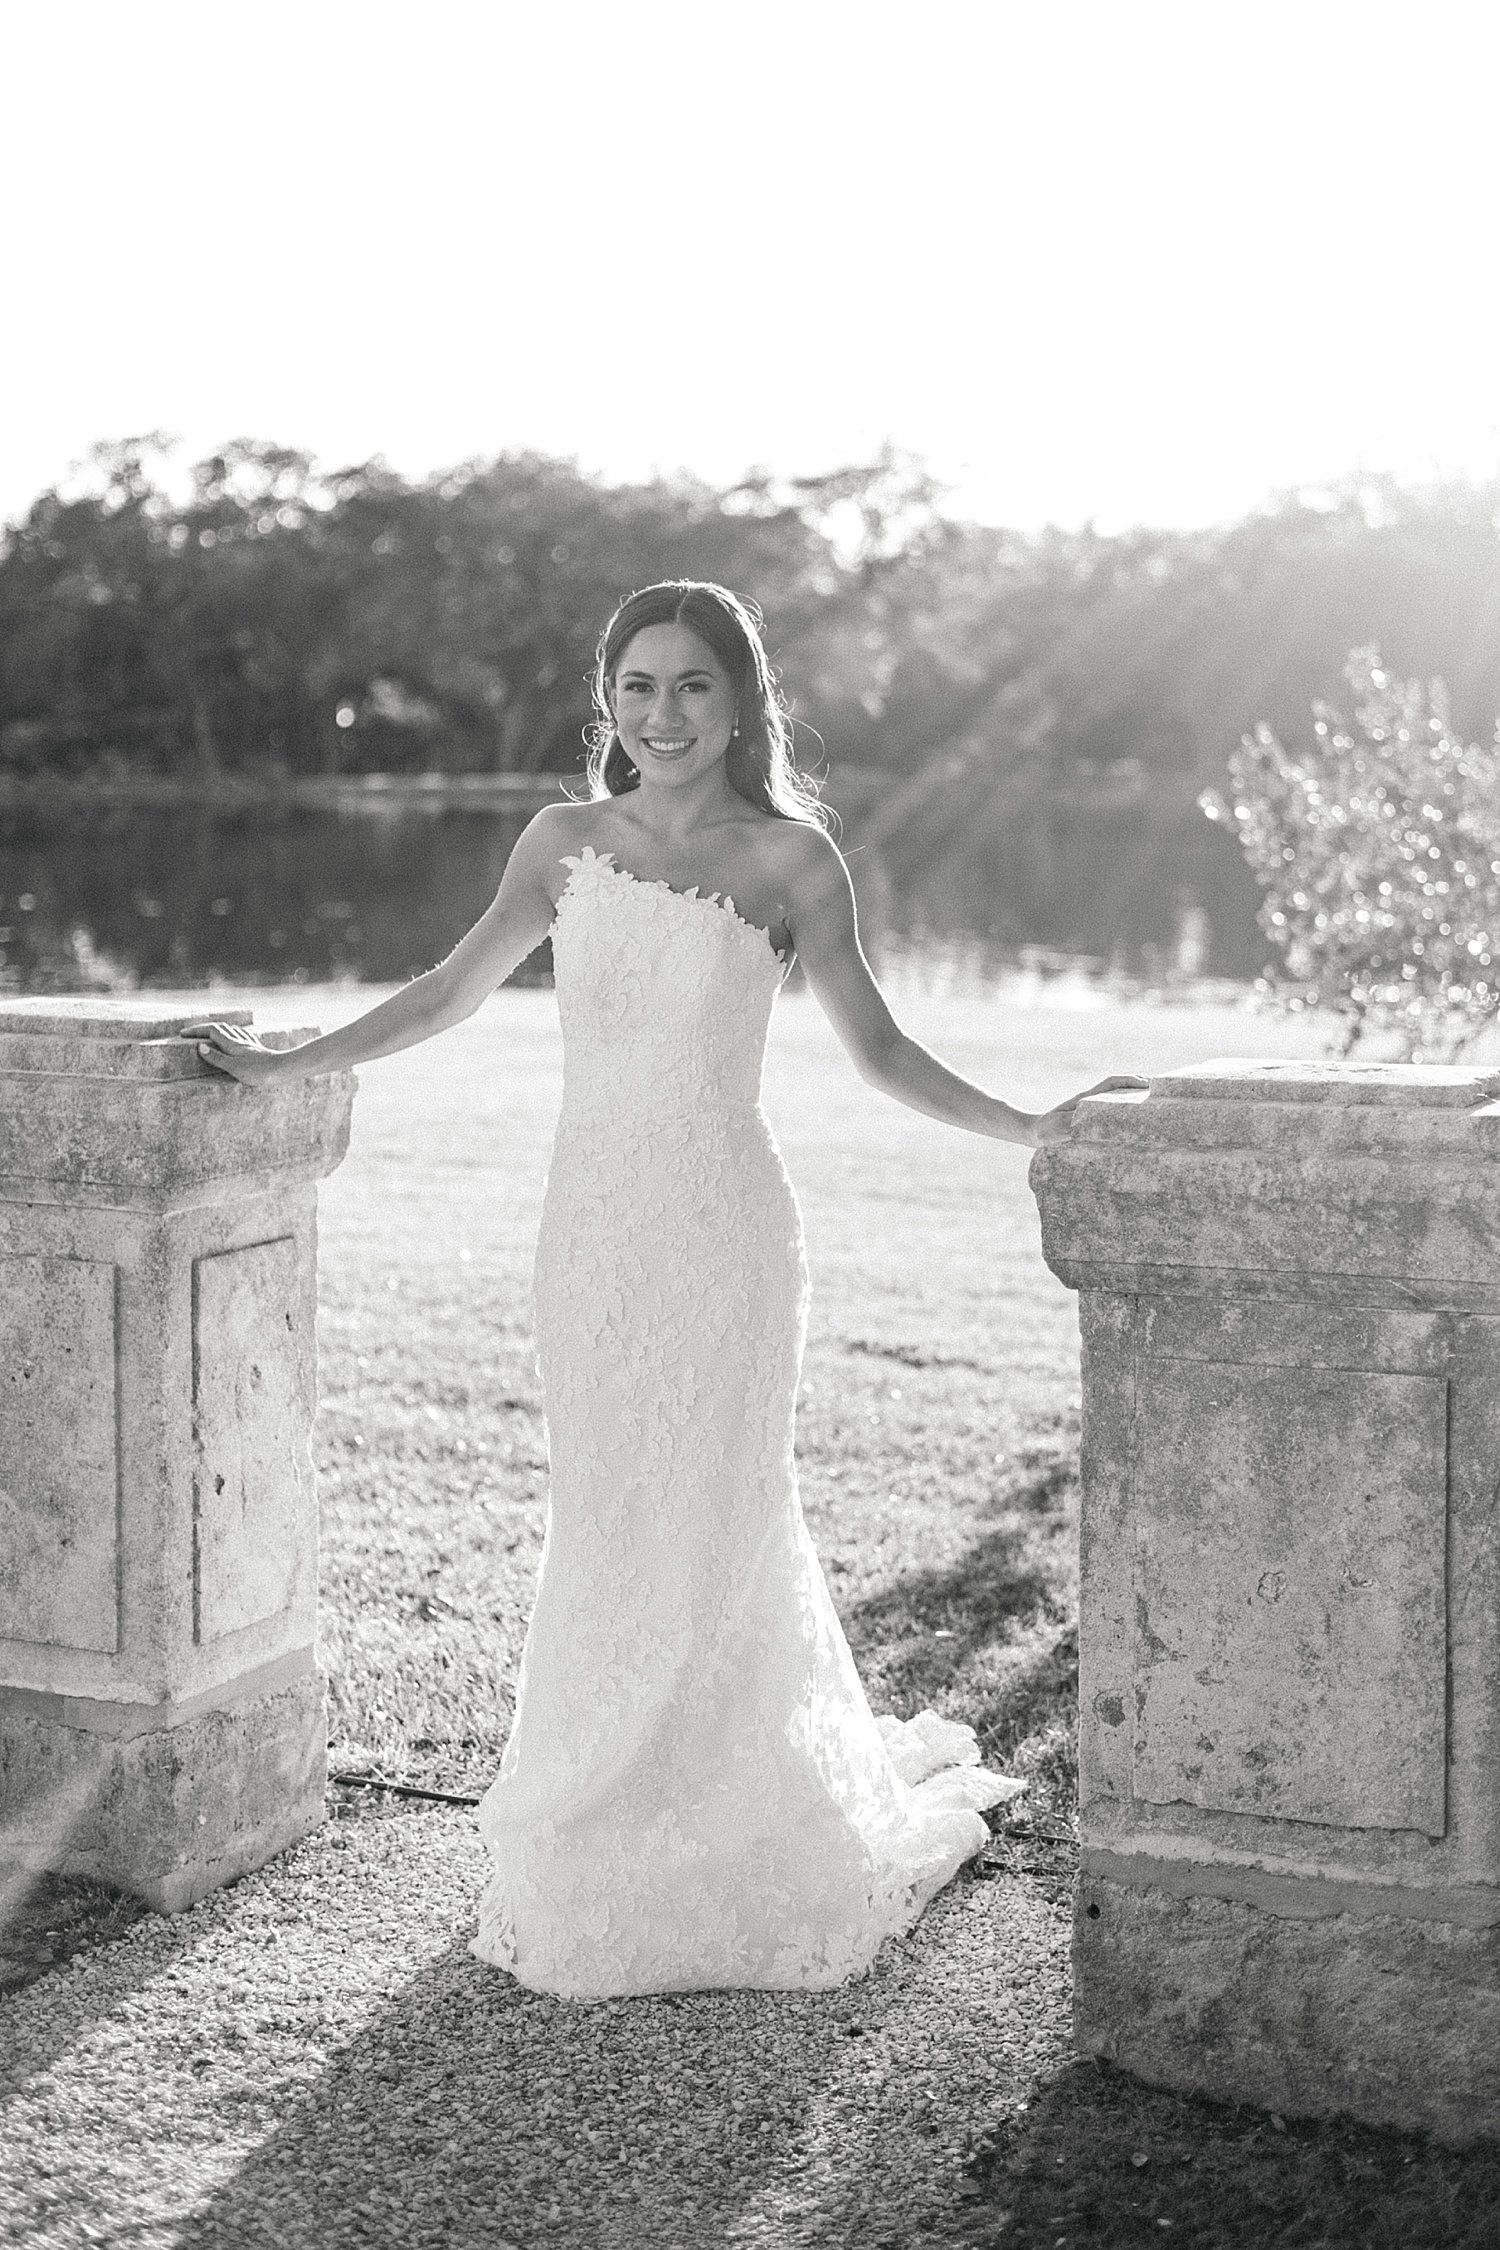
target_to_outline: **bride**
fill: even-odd
[[[980,1766],[973,1730],[926,1712],[907,1722],[873,1718],[804,1524],[793,1459],[794,1407],[806,1321],[807,1277],[799,1209],[758,1098],[770,1009],[793,956],[867,1082],[930,1118],[1025,1145],[1064,1138],[1080,1095],[1032,1116],[956,1074],[899,1028],[862,955],[847,869],[790,755],[790,728],[751,606],[716,584],[672,580],[629,596],[599,642],[590,799],[543,809],[516,841],[493,904],[443,962],[344,1028],[282,1053],[217,1022],[189,1027],[207,1061],[250,1086],[350,1066],[406,1048],[468,1017],[550,933],[565,1052],[564,1092],[538,1241],[534,1293],[551,1477],[547,1535],[508,1745],[477,1817],[492,1863],[472,1951],[532,1988],[577,1999],[723,1986],[828,1988],[859,1972],[987,1839],[981,1812],[1018,1787]],[[1110,1076],[1089,1094],[1143,1082]]]

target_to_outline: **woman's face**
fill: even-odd
[[[729,675],[708,645],[685,625],[673,622],[645,627],[632,637],[624,650],[613,684],[614,715],[621,742],[644,781],[677,786],[698,777],[725,757],[736,721],[735,694]]]

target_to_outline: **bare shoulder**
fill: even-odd
[[[846,865],[836,843],[825,829],[808,821],[769,819],[761,845],[789,906],[805,910],[849,891],[849,879]]]
[[[592,840],[600,830],[600,817],[606,806],[593,799],[559,801],[543,806],[533,817],[524,833],[535,838],[538,846],[555,844],[560,848],[575,848]]]
[[[598,846],[601,832],[595,803],[588,800],[550,804],[539,809],[522,831],[512,850],[511,862],[525,877],[539,879],[552,896],[561,882],[561,860],[591,844]]]

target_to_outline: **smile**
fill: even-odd
[[[696,738],[668,738],[641,736],[642,744],[656,755],[674,755],[684,753],[692,748]]]

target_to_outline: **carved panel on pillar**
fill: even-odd
[[[1144,1358],[1139,1369],[1136,1475],[1144,1503],[1136,1510],[1133,1793],[1138,1800],[1353,1827],[1445,1832],[1447,1383],[1439,1376],[1299,1366],[1250,1366]]]
[[[118,1649],[118,1465],[116,1389],[115,1270],[112,1264],[67,1256],[17,1255],[0,1258],[0,1638],[110,1653]]]
[[[309,1506],[304,1487],[313,1474],[307,1452],[306,1341],[299,1333],[299,1262],[296,1242],[286,1237],[198,1258],[193,1267],[193,1406],[196,1449],[193,1524],[194,1639],[203,1644],[282,1613],[295,1598]]]

